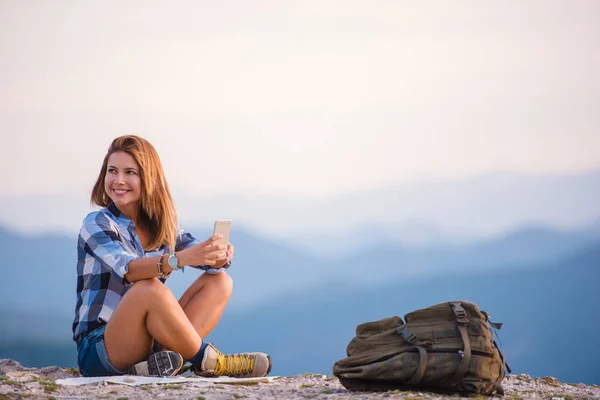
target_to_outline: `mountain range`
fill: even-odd
[[[351,284],[357,282],[366,287],[376,287],[395,279],[410,279],[429,276],[442,270],[452,272],[520,268],[524,265],[543,265],[556,259],[576,252],[597,241],[600,236],[600,222],[575,231],[559,231],[541,227],[530,227],[472,244],[420,246],[397,245],[381,243],[362,250],[350,251],[344,256],[320,257],[281,241],[266,238],[238,229],[232,230],[231,241],[236,245],[236,254],[229,272],[234,280],[236,294],[229,307],[243,309],[302,287],[317,285],[324,281],[342,281]],[[76,246],[77,235],[48,234],[40,235],[27,235],[0,227],[0,251],[5,254],[2,263],[7,266],[0,288],[0,301],[13,303],[16,308],[58,313],[72,309],[74,301]],[[182,272],[172,274],[168,284],[176,295],[181,295],[199,271],[186,267]],[[199,229],[190,229],[199,238],[206,238],[211,231]],[[45,293],[52,293],[52,301],[39,304]],[[377,271],[370,275],[364,271]]]
[[[594,310],[600,303],[600,292],[597,288],[600,276],[600,242],[597,223],[576,231],[560,231],[539,227],[531,227],[477,243],[433,246],[401,246],[384,243],[350,253],[343,257],[319,257],[280,241],[267,239],[238,229],[233,231],[231,241],[236,244],[236,255],[230,273],[234,280],[234,294],[219,326],[208,338],[223,351],[261,350],[269,352],[275,361],[273,373],[283,375],[307,372],[330,373],[333,363],[344,356],[344,350],[359,323],[407,312],[439,302],[460,299],[473,301],[492,314],[493,319],[506,323],[500,333],[508,361],[514,371],[538,376],[551,375],[568,382],[600,383],[600,348],[596,344],[595,332],[600,328],[600,314]],[[75,236],[53,235],[28,236],[5,228],[0,230],[0,250],[3,254],[4,276],[0,284],[0,335],[0,358],[14,358],[28,365],[75,365],[75,346],[70,340],[70,328],[75,300]],[[197,274],[196,270],[188,269],[169,278],[168,285],[179,295]]]

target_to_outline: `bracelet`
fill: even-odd
[[[157,266],[158,271],[158,275],[159,277],[164,276],[163,272],[162,271],[162,261],[163,255],[160,255],[159,258]]]
[[[164,254],[159,257],[158,267],[159,275],[160,276],[165,279],[169,277],[172,271],[171,271],[168,273],[164,273],[162,270],[162,259],[164,255]]]

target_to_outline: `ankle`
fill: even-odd
[[[188,359],[188,361],[198,369],[201,369],[202,363],[205,356],[205,351],[208,345],[208,343],[204,341],[203,341],[200,348],[194,356]]]

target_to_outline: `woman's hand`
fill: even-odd
[[[220,268],[222,267],[232,259],[234,254],[234,247],[230,242],[227,247],[226,254],[226,258],[222,260],[217,261],[213,267],[214,268]]]
[[[194,266],[208,265],[214,268],[218,268],[224,265],[230,252],[228,246],[215,244],[215,242],[223,237],[222,235],[218,234],[212,236],[207,240],[184,250],[178,252],[178,258],[181,266],[187,265]],[[233,255],[233,246],[229,245],[231,248],[231,258]]]

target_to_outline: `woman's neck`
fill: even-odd
[[[138,226],[141,221],[140,220],[141,215],[141,211],[139,206],[134,206],[132,207],[125,207],[121,208],[117,207],[121,213],[133,221],[136,226]]]

